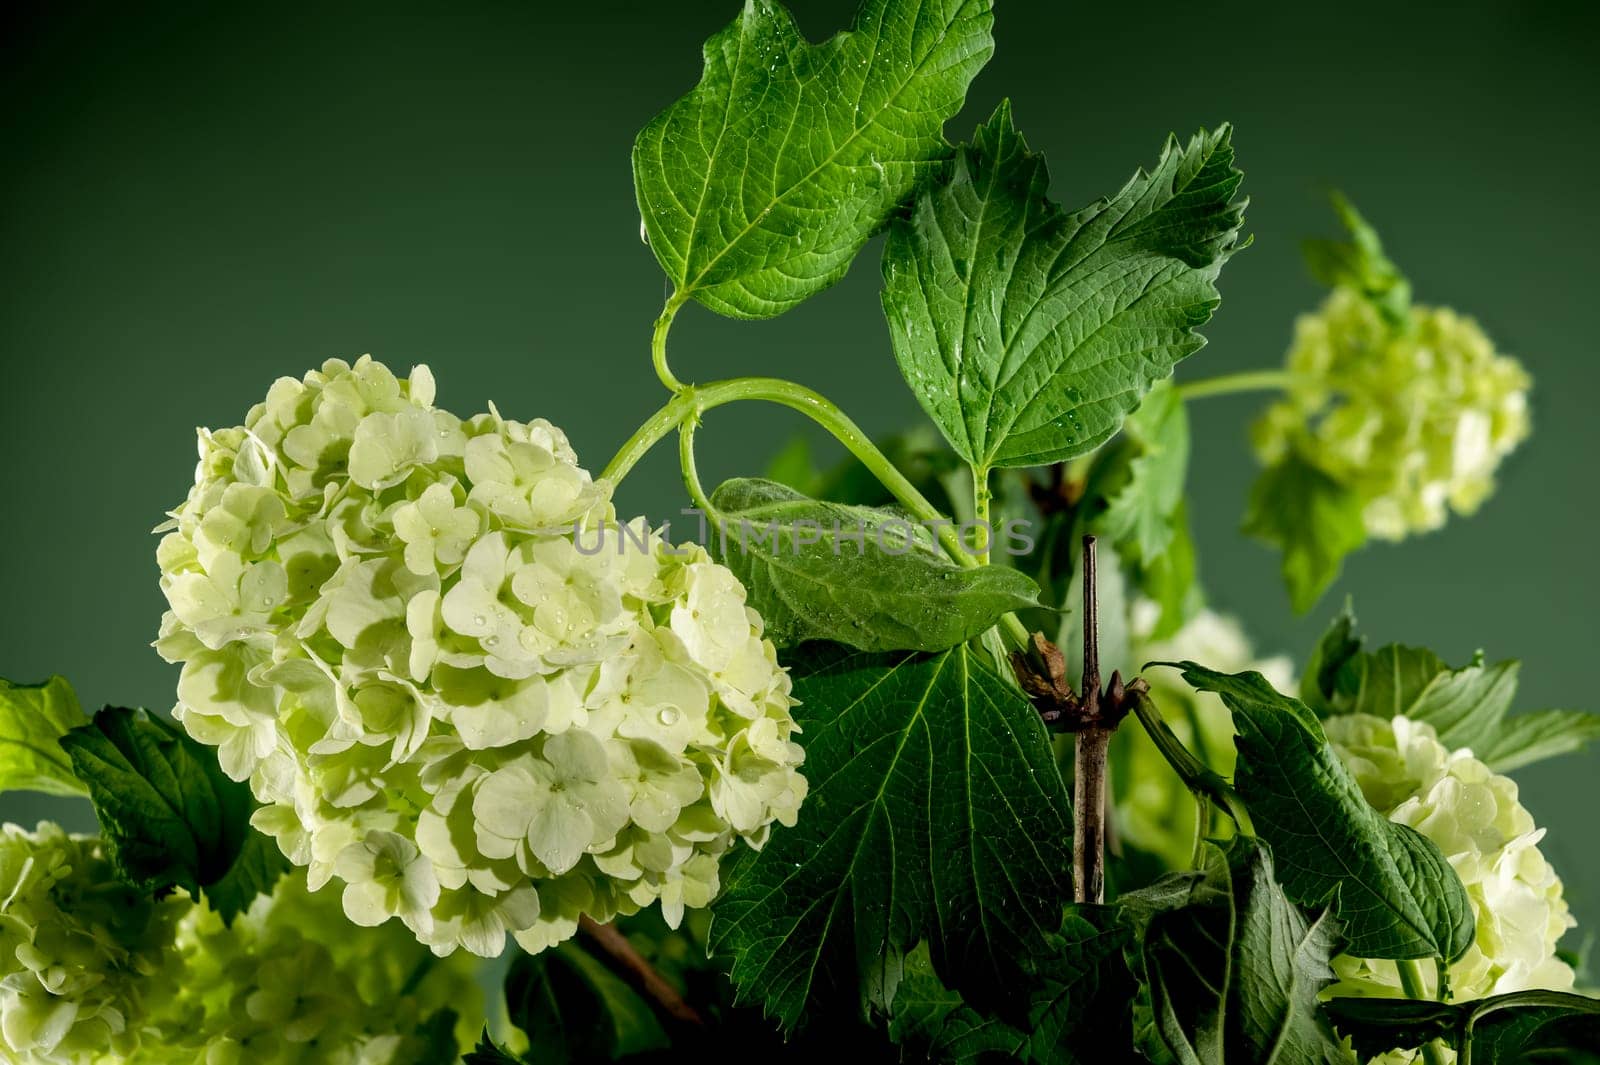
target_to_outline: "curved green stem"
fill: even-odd
[[[1178,398],[1185,400],[1258,391],[1283,391],[1292,385],[1295,376],[1284,370],[1262,370],[1216,376],[1177,385]]]
[[[1225,779],[1194,756],[1172,732],[1154,703],[1147,694],[1140,694],[1134,699],[1133,710],[1150,739],[1190,791],[1197,796],[1203,796],[1232,819],[1242,834],[1254,835],[1252,822],[1238,794]]]
[[[982,564],[962,545],[957,528],[904,475],[839,407],[822,395],[797,383],[775,378],[744,377],[715,382],[702,386],[681,385],[672,398],[636,430],[601,473],[601,477],[615,484],[663,437],[712,409],[735,401],[752,400],[771,402],[800,412],[829,432],[870,471],[912,516],[935,531],[938,541],[952,559],[967,569]],[[1002,617],[1001,628],[1016,647],[1027,647],[1028,631],[1013,614]],[[670,327],[670,314],[665,311],[657,333],[664,337],[663,323]]]
[[[653,328],[651,348],[654,367],[658,377],[666,388],[675,393],[681,393],[686,386],[673,374],[667,362],[666,341],[677,312],[682,305],[683,299],[675,292],[667,301]]]
[[[694,447],[694,436],[697,425],[696,418],[683,421],[679,427],[679,436],[680,464],[686,489],[691,499],[710,521],[719,521],[719,516],[703,487],[698,475]]]
[[[1404,993],[1410,998],[1424,1000],[1430,997],[1427,993],[1424,977],[1419,959],[1408,959],[1395,961]],[[1437,1041],[1430,1041],[1422,1046],[1422,1057],[1426,1065],[1444,1065],[1444,1059]]]

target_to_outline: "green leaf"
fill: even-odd
[[[202,894],[227,923],[258,894],[269,890],[287,864],[273,843],[255,831],[248,822],[255,805],[247,783],[232,781],[222,773],[212,749],[198,744],[176,728],[142,710],[108,707],[97,713],[91,723],[72,729],[61,742],[95,807],[110,859],[119,876],[135,888],[158,895],[180,886],[198,899]]]
[[[1454,670],[1430,650],[1393,644],[1365,653],[1349,610],[1324,637],[1303,684],[1321,713],[1364,713],[1387,718],[1402,715],[1431,725],[1442,744],[1452,749],[1469,748],[1495,771],[1504,773],[1552,756],[1578,751],[1600,736],[1600,715],[1572,710],[1542,710],[1510,715],[1518,684],[1519,663],[1512,659],[1488,666],[1479,654],[1470,665]]]
[[[1165,640],[1176,634],[1203,606],[1204,598],[1198,581],[1196,551],[1187,513],[1187,503],[1181,502],[1172,517],[1173,539],[1162,554],[1139,565],[1135,577],[1135,582],[1144,595],[1157,604],[1161,611],[1155,625],[1146,638],[1151,641]]]
[[[1496,772],[1507,773],[1546,758],[1579,751],[1600,737],[1600,715],[1588,712],[1560,709],[1546,709],[1519,714],[1505,719],[1495,733],[1473,751]]]
[[[1139,172],[1115,195],[1069,215],[1045,197],[1049,179],[1043,158],[1030,152],[1012,122],[1009,104],[1004,103],[960,150],[949,177],[920,196],[910,217],[894,222],[884,256],[883,302],[899,367],[923,406],[962,457],[979,469],[1049,464],[1086,453],[1112,437],[1149,388],[1205,342],[1195,330],[1209,319],[1219,301],[1215,280],[1238,244],[1244,204],[1233,201],[1242,177],[1234,168],[1229,128],[1198,134],[1184,147],[1170,140],[1153,172]]]
[[[1282,550],[1282,572],[1295,611],[1303,613],[1311,607],[1339,574],[1344,557],[1365,543],[1361,501],[1354,491],[1347,488],[1293,452],[1279,462],[1263,471],[1252,488],[1242,531]]]
[[[521,1065],[519,1059],[495,1044],[486,1027],[473,1050],[464,1055],[461,1060],[464,1065]]]
[[[938,977],[980,1009],[998,1000],[1020,1013],[1027,992],[1010,975],[1061,924],[1062,902],[1071,894],[1068,799],[1039,716],[1010,681],[996,674],[984,656],[961,645],[935,655],[872,656],[819,645],[791,659],[812,789],[797,827],[776,832],[760,852],[745,852],[726,874],[724,892],[713,908],[712,947],[732,960],[731,975],[742,1001],[758,1001],[787,1029],[796,1025],[812,999],[854,996],[864,976],[890,998],[901,955],[926,939]]]
[[[1028,1037],[997,1018],[986,1017],[966,1005],[961,996],[945,987],[936,974],[925,943],[904,956],[902,977],[893,999],[888,1026],[889,1038],[902,1052],[927,1060],[956,1065],[982,1061],[988,1055],[1003,1055],[1008,1059],[1017,1057]]]
[[[1322,906],[1337,893],[1337,908],[1352,955],[1368,958],[1459,958],[1471,944],[1475,925],[1465,888],[1437,847],[1410,827],[1389,822],[1367,803],[1354,779],[1328,744],[1318,718],[1303,703],[1278,693],[1259,673],[1221,674],[1185,661],[1183,679],[1198,690],[1217,693],[1234,716],[1239,754],[1235,781],[1260,837],[1271,846],[1279,864],[1279,877],[1289,897],[1304,906]]]
[[[783,485],[757,479],[733,479],[720,485],[711,498],[722,525],[711,546],[712,553],[738,576],[764,620],[767,634],[780,648],[812,640],[830,640],[865,650],[940,650],[979,635],[1009,611],[1037,605],[1038,588],[1027,575],[1000,565],[966,569],[945,558],[899,513],[811,500]]]
[[[69,683],[59,676],[55,676],[37,685],[19,685],[0,678],[0,790],[23,789],[61,796],[81,796],[87,793],[59,742],[65,732],[88,721]]]
[[[504,983],[510,1021],[527,1035],[531,1044],[524,1058],[539,1065],[613,1060],[669,1045],[669,1040],[647,1003],[600,962],[571,941],[533,955],[519,953],[512,962]]]
[[[1208,842],[1202,872],[1179,874],[1142,891],[1131,892],[1118,902],[1136,936],[1127,948],[1129,963],[1140,984],[1134,1007],[1135,1044],[1152,1062],[1215,1065],[1238,1062],[1256,1065],[1353,1065],[1353,1060],[1318,1011],[1319,992],[1332,981],[1331,958],[1339,950],[1338,925],[1327,910],[1311,922],[1292,904],[1276,880],[1270,851],[1258,841],[1239,837],[1222,848]]]
[[[1347,601],[1345,606],[1318,642],[1305,666],[1300,685],[1300,699],[1323,718],[1340,711],[1336,707],[1337,679],[1347,663],[1359,655],[1362,644],[1356,633],[1356,620],[1351,603]]]
[[[1377,233],[1342,194],[1335,192],[1332,197],[1334,207],[1352,239],[1348,242],[1314,239],[1305,241],[1302,247],[1308,267],[1317,280],[1330,287],[1347,287],[1361,293],[1379,309],[1394,327],[1404,326],[1408,318],[1411,290],[1410,284],[1384,252]]]
[[[1128,1046],[1132,1030],[1131,1005],[1134,991],[1131,974],[1122,958],[1129,935],[1119,913],[1113,908],[1078,906],[1070,910],[1059,933],[1047,938],[1042,958],[1035,959],[1027,977],[1032,993],[1027,1025],[1029,1061],[1062,1065],[1096,1065],[1105,1059],[1095,1047],[1106,1044]]]
[[[1571,1065],[1600,1061],[1600,999],[1562,992],[1529,990],[1455,1004],[1406,999],[1366,998],[1336,998],[1323,1005],[1338,1030],[1350,1038],[1358,1052],[1368,1057],[1394,1050],[1411,1050],[1437,1038],[1459,1052],[1462,1065],[1510,1065],[1528,1062],[1562,1062]]]
[[[674,302],[692,297],[721,314],[752,319],[776,316],[839,280],[862,245],[949,153],[942,125],[962,107],[968,85],[993,52],[989,0],[866,0],[851,30],[814,47],[805,41],[787,10],[770,0],[748,0],[738,18],[704,45],[705,68],[699,85],[648,123],[632,150],[635,190],[649,244],[675,288]]]
[[[456,1011],[450,1008],[441,1008],[431,1014],[416,1033],[413,1040],[417,1065],[454,1065],[461,1057],[454,1031],[459,1017]]]
[[[1134,562],[1154,561],[1164,554],[1176,535],[1175,519],[1182,503],[1190,443],[1188,421],[1184,404],[1171,384],[1159,384],[1151,390],[1139,407],[1127,419],[1123,430],[1133,454],[1128,460],[1127,482],[1110,497],[1109,505],[1098,521],[1099,532],[1127,548],[1125,552]]]

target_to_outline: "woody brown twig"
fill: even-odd
[[[1049,727],[1074,733],[1074,898],[1079,904],[1104,902],[1104,856],[1107,820],[1107,754],[1110,738],[1139,695],[1148,690],[1140,678],[1125,687],[1119,673],[1114,671],[1108,685],[1102,691],[1099,662],[1095,537],[1087,535],[1083,538],[1082,564],[1084,657],[1080,696],[1067,680],[1064,655],[1040,633],[1033,633],[1033,647],[1037,661],[1018,651],[1010,657],[1020,684]]]
[[[603,964],[644,998],[664,1020],[680,1029],[701,1030],[705,1025],[704,1019],[631,944],[613,924],[601,924],[584,914],[579,920],[579,928],[589,946]]]

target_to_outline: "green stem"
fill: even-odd
[[[1249,815],[1237,793],[1225,779],[1195,757],[1172,732],[1152,700],[1145,693],[1135,697],[1133,709],[1148,736],[1189,790],[1197,796],[1203,796],[1232,819],[1242,834],[1255,835]]]
[[[971,470],[973,479],[974,519],[978,541],[973,547],[973,553],[980,564],[989,564],[992,536],[989,524],[990,520],[992,495],[989,485],[989,472],[987,468],[974,466]]]
[[[682,305],[683,299],[675,292],[667,301],[660,316],[656,319],[653,330],[651,347],[653,364],[658,377],[666,388],[674,393],[681,393],[686,386],[673,374],[668,365],[666,349],[667,337],[677,312]]]
[[[1291,387],[1295,377],[1286,370],[1261,370],[1222,375],[1177,385],[1179,399],[1190,400],[1214,396],[1260,391],[1281,391]]]
[[[680,443],[680,464],[686,489],[691,499],[710,520],[720,522],[719,516],[703,487],[698,475],[694,447],[694,436],[697,425],[695,418],[684,421],[679,427]]]
[[[697,386],[685,385],[635,432],[601,472],[601,477],[616,485],[660,439],[691,420],[697,422],[706,411],[732,402],[754,400],[774,403],[800,412],[829,432],[870,471],[912,516],[935,531],[940,544],[955,562],[969,569],[982,563],[963,546],[956,526],[938,510],[872,442],[869,436],[829,399],[797,383],[775,378],[743,377]],[[1016,648],[1028,645],[1028,631],[1014,615],[1002,617],[1001,626]]]
[[[1430,997],[1427,993],[1421,965],[1419,959],[1408,959],[1395,961],[1404,993],[1411,999],[1425,1000]],[[1435,1039],[1422,1046],[1422,1056],[1426,1065],[1444,1065],[1444,1059],[1438,1043]]]

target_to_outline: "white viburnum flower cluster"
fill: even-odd
[[[1529,989],[1571,990],[1574,971],[1555,954],[1558,938],[1575,923],[1563,898],[1562,883],[1537,847],[1544,834],[1519,800],[1516,782],[1491,770],[1467,749],[1451,751],[1439,742],[1433,727],[1401,716],[1390,720],[1359,714],[1333,716],[1324,722],[1327,737],[1373,806],[1391,820],[1415,828],[1438,846],[1466,887],[1477,923],[1475,940],[1464,956],[1449,967],[1450,999],[1460,1001]],[[1403,994],[1395,962],[1341,956],[1333,962],[1337,980],[1327,994],[1397,996]],[[1430,996],[1436,992],[1431,966],[1424,966]]]
[[[1188,869],[1194,846],[1196,809],[1194,799],[1137,722],[1131,719],[1113,735],[1113,763],[1127,768],[1112,775],[1117,800],[1115,814],[1119,833],[1130,843],[1161,858],[1170,869]],[[1259,671],[1279,690],[1290,690],[1294,668],[1287,656],[1258,657],[1237,619],[1204,608],[1169,637],[1155,641],[1150,636],[1160,618],[1160,606],[1146,598],[1135,602],[1131,611],[1132,649],[1130,660],[1141,663],[1193,660],[1224,672]],[[1157,667],[1141,674],[1151,688],[1153,700],[1178,739],[1217,772],[1231,777],[1236,755],[1231,715],[1217,695],[1189,688],[1177,670]]]
[[[1270,407],[1253,430],[1257,452],[1270,465],[1292,450],[1356,493],[1363,505],[1363,523],[1371,536],[1394,541],[1442,526],[1450,511],[1470,515],[1492,492],[1498,463],[1529,435],[1528,376],[1517,360],[1499,353],[1475,320],[1443,307],[1411,306],[1404,328],[1395,329],[1372,302],[1352,289],[1336,287],[1316,313],[1300,316],[1286,362],[1293,383],[1284,399]]]
[[[162,982],[149,978],[170,963],[175,926],[186,900],[154,902],[116,881],[98,839],[68,834],[53,824],[41,823],[33,833],[11,823],[0,827],[0,1061],[25,1065],[87,1062],[105,1053],[120,1061],[136,1050],[142,1041],[150,994],[160,993]]]
[[[122,1060],[129,1065],[290,1065],[308,1061],[326,1065],[407,1065],[436,1058],[439,1048],[455,1059],[448,1047],[430,1046],[427,1026],[444,1010],[454,1010],[459,1021],[442,1039],[456,1047],[483,1027],[482,999],[469,954],[439,960],[400,924],[351,930],[336,892],[309,893],[303,869],[280,877],[271,895],[261,895],[228,926],[206,905],[191,905],[177,929],[175,993],[151,1019],[150,1026],[161,1038],[146,1040],[139,1052]]]
[[[660,901],[670,922],[716,895],[719,857],[737,838],[761,846],[773,821],[792,824],[805,791],[788,679],[735,577],[696,547],[674,549],[643,523],[615,521],[606,483],[592,481],[555,425],[509,421],[494,411],[463,420],[433,406],[434,382],[424,366],[402,381],[365,356],[352,366],[334,359],[299,380],[280,378],[239,428],[202,432],[195,484],[157,552],[169,606],[156,648],[182,667],[175,714],[194,738],[216,747],[225,772],[249,783],[264,807],[253,817],[318,889],[336,879],[349,919],[368,926],[396,917],[436,952],[499,953],[509,932],[531,952],[574,934],[580,914],[603,920]]]

